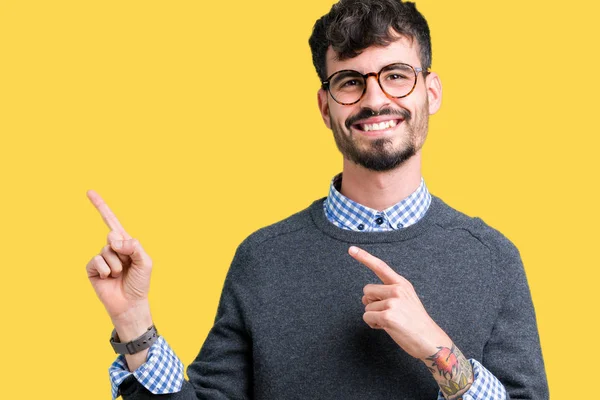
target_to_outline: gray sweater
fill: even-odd
[[[412,283],[427,311],[467,357],[478,360],[504,384],[511,399],[548,399],[548,390],[531,297],[518,251],[509,240],[477,218],[471,218],[453,209],[435,196],[424,218],[408,228],[390,232],[354,232],[337,228],[325,218],[322,198],[308,208],[280,222],[255,232],[239,246],[226,278],[215,322],[197,358],[188,368],[189,382],[185,381],[181,393],[153,396],[131,376],[119,387],[126,400],[157,398],[166,399],[382,399],[437,399],[438,387],[424,363],[407,355],[384,331],[370,329],[363,320],[362,290],[367,283],[380,283],[373,273],[348,255],[348,247],[354,243],[380,258]],[[190,318],[196,311],[190,305]]]

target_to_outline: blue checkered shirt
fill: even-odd
[[[416,191],[403,200],[383,211],[379,211],[366,207],[351,200],[340,193],[342,175],[338,174],[332,181],[330,185],[329,195],[324,203],[324,211],[329,221],[340,228],[350,230],[366,232],[377,232],[395,230],[405,228],[419,221],[425,214],[431,202],[431,196],[425,184],[423,178]],[[109,369],[113,400],[119,395],[119,386],[131,373],[147,389],[154,394],[166,394],[180,391],[184,380],[183,365],[164,339],[161,337],[150,347],[146,362],[133,372],[129,372],[124,356],[120,355]],[[506,390],[497,378],[477,361],[470,359],[474,374],[474,381],[469,390],[462,396],[462,400],[506,400]],[[438,400],[446,400],[441,391],[438,395]]]
[[[382,211],[376,210],[362,205],[346,197],[340,193],[342,175],[338,174],[331,182],[328,196],[323,205],[326,216],[337,227],[348,230],[367,232],[377,232],[395,230],[408,227],[419,221],[425,214],[431,203],[431,196],[422,178],[416,191],[398,203]]]
[[[125,357],[121,355],[113,362],[109,369],[109,373],[112,387],[112,399],[119,397],[119,385],[131,374],[147,389],[154,394],[161,394],[174,393],[180,391],[184,380],[183,365],[163,337],[159,337],[157,341],[150,347],[146,362],[132,373],[128,368]]]

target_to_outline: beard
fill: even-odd
[[[419,108],[414,118],[410,112],[404,109],[397,110],[389,108],[382,109],[378,112],[365,108],[361,109],[358,113],[347,118],[345,125],[346,134],[340,125],[332,121],[332,129],[337,148],[345,158],[369,170],[380,172],[392,170],[403,164],[421,149],[428,131],[428,102],[426,98],[424,106]],[[362,147],[356,139],[351,127],[356,121],[379,115],[397,115],[403,118],[402,126],[397,128],[405,131],[398,145],[394,146],[394,141],[390,138],[381,138],[365,141]]]

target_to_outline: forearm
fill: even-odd
[[[438,346],[438,351],[428,357],[421,359],[427,366],[432,374],[444,396],[448,400],[456,400],[461,399],[462,395],[466,393],[472,385],[474,378],[472,366],[459,349],[453,344],[449,347]]]

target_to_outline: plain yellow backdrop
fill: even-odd
[[[307,43],[314,21],[329,9],[333,1],[280,2],[275,0],[218,2],[182,1],[0,1],[0,262],[1,346],[0,398],[106,399],[110,397],[107,369],[115,357],[108,343],[111,324],[85,276],[85,264],[104,244],[107,230],[84,194],[90,187],[102,194],[131,234],[140,239],[156,264],[150,296],[155,323],[186,365],[194,359],[211,325],[225,274],[237,245],[252,231],[290,215],[326,195],[330,178],[341,170],[341,158],[317,111],[316,92],[319,86]],[[443,109],[432,118],[424,155],[424,176],[431,191],[462,212],[482,218],[510,238],[521,250],[533,297],[553,399],[587,399],[596,389],[591,381],[598,342],[598,200],[598,76],[596,3],[587,1],[484,2],[477,0],[457,2],[425,0],[416,3],[430,23],[433,41],[433,69],[440,74],[444,88]]]

